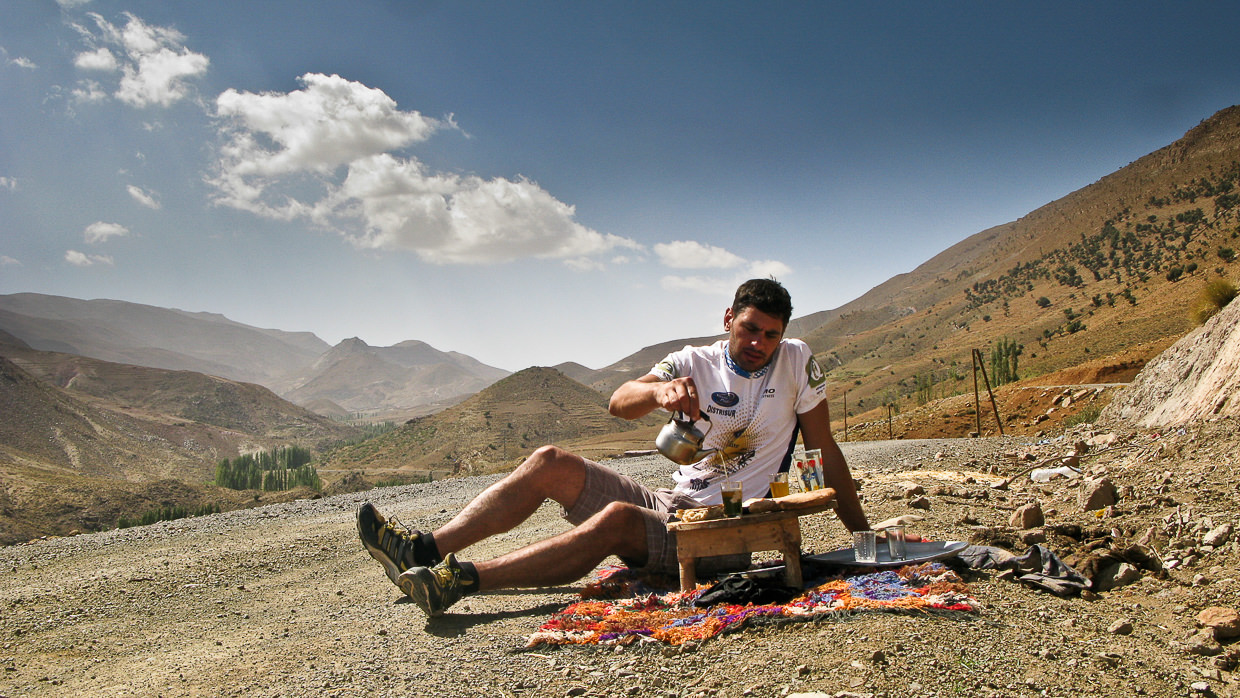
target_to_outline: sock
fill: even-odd
[[[442,561],[442,557],[431,533],[420,533],[414,542],[414,555],[415,561],[419,566],[432,567]]]
[[[458,566],[461,572],[460,577],[460,588],[464,595],[471,595],[479,591],[479,576],[476,567],[474,563],[463,561],[458,561]]]

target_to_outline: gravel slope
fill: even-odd
[[[808,692],[885,696],[1003,695],[1237,695],[1230,669],[1237,653],[1225,646],[1212,658],[1185,651],[1197,611],[1208,605],[1237,605],[1235,543],[1214,570],[1179,568],[1166,581],[1148,576],[1131,586],[1082,599],[1061,599],[982,572],[970,581],[985,610],[974,617],[863,615],[827,622],[733,633],[696,646],[581,647],[520,652],[525,636],[575,596],[573,587],[471,596],[431,623],[391,585],[357,541],[352,512],[366,499],[413,527],[434,528],[496,478],[488,476],[385,489],[0,549],[0,696],[362,695],[599,696],[761,696]],[[944,473],[998,469],[1004,475],[1018,471],[1005,452],[1063,449],[1064,441],[1036,444],[1027,438],[845,443],[872,521],[909,512],[928,517],[912,530],[937,539],[967,539],[975,525],[1002,526],[1016,505],[1034,496],[1053,512],[1064,485],[995,493],[979,480]],[[466,558],[494,555],[565,529],[556,507],[545,506],[521,528],[468,550]],[[822,553],[846,544],[846,532],[829,514],[805,519],[806,549]],[[1173,468],[1166,452],[1155,465],[1118,460],[1108,466],[1116,480],[1131,476],[1134,499],[1143,496],[1147,471]],[[656,485],[665,484],[671,465],[657,456],[611,462],[616,467]],[[900,483],[910,479],[926,485],[930,510],[912,509]],[[1199,468],[1234,496],[1235,465],[1222,469]],[[1203,488],[1186,486],[1167,495],[1188,501]],[[1131,622],[1131,634],[1110,631],[1118,619]],[[934,482],[949,482],[956,491],[933,490]],[[1167,510],[1148,511],[1151,522]],[[1182,456],[1183,468],[1199,467]]]

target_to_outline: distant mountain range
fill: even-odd
[[[29,293],[0,295],[0,328],[34,349],[72,354],[126,364],[195,372],[263,385],[291,401],[326,415],[341,417],[357,412],[398,414],[426,413],[465,398],[509,373],[459,353],[440,351],[421,341],[408,341],[389,347],[370,347],[358,338],[346,339],[333,348],[311,333],[255,328],[212,313],[195,313],[112,300],[84,300]]]

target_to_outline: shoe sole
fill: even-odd
[[[364,510],[360,508],[357,517],[357,527],[360,539],[370,556],[380,563],[384,568],[386,574],[393,583],[399,585],[398,579],[403,570],[398,569],[394,561],[388,556],[386,552],[370,543],[367,539],[366,533],[363,528],[361,513]],[[375,521],[378,522],[378,515],[375,511]]]
[[[428,617],[439,617],[443,615],[444,609],[431,609],[431,600],[424,585],[416,584],[414,574],[406,573],[399,576],[397,583],[401,590],[419,606]]]

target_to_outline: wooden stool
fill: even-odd
[[[786,585],[800,589],[803,583],[800,556],[801,535],[799,525],[799,516],[825,511],[832,506],[824,504],[812,507],[696,522],[669,522],[667,527],[676,534],[681,591],[689,591],[696,587],[696,564],[699,557],[738,554],[779,549],[784,555]]]

